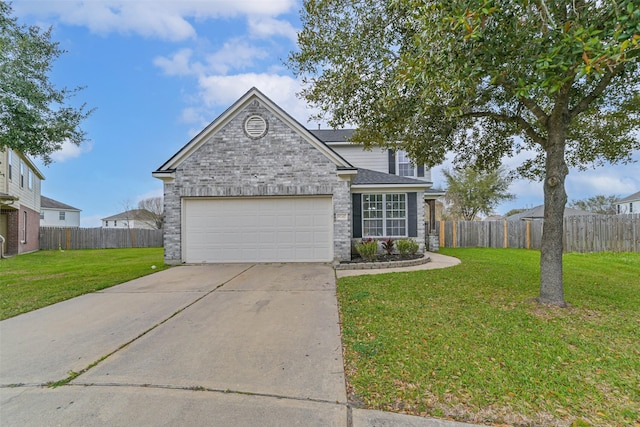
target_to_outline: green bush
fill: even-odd
[[[396,241],[396,246],[399,252],[402,257],[407,257],[407,256],[416,254],[419,248],[418,243],[413,239],[405,239]]]
[[[378,247],[377,241],[369,238],[361,242],[356,244],[356,249],[359,255],[365,260],[372,261],[376,259]]]

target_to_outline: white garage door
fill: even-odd
[[[233,198],[215,199],[199,198],[185,199],[183,206],[184,230],[183,236],[184,260],[189,263],[214,262],[325,262],[333,260],[333,213],[331,197],[273,197],[271,198]]]

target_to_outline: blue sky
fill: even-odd
[[[90,141],[78,147],[70,146],[57,153],[51,166],[43,166],[35,159],[46,178],[42,186],[42,194],[81,209],[81,225],[85,227],[99,226],[102,218],[136,206],[140,199],[162,195],[162,184],[151,173],[254,85],[297,119],[315,129],[319,124],[307,120],[313,112],[296,95],[301,86],[282,62],[295,46],[296,31],[300,28],[299,13],[301,0],[197,0],[193,1],[123,0],[18,0],[13,3],[14,13],[22,23],[53,27],[53,38],[66,52],[56,62],[50,79],[58,86],[87,87],[73,99],[79,104],[85,103],[96,111],[82,124]],[[612,166],[582,172],[572,170],[566,182],[569,199],[580,199],[600,194],[625,196],[640,190],[640,164]],[[512,208],[534,206],[543,203],[541,183],[518,180],[509,188],[518,198],[498,207],[497,212],[504,213]],[[440,166],[432,170],[435,187],[444,186]],[[508,167],[515,167],[519,158],[506,161]],[[640,153],[634,153],[634,160],[640,160]]]

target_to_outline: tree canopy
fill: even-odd
[[[17,19],[11,16],[12,8],[6,3],[0,0],[0,148],[7,147],[20,151],[28,155],[40,157],[46,165],[51,162],[51,153],[61,149],[63,143],[68,142],[78,145],[86,139],[85,133],[80,127],[80,123],[92,112],[87,110],[85,104],[78,107],[70,105],[70,99],[81,89],[56,88],[49,78],[53,63],[63,52],[56,42],[51,41],[51,29],[42,32],[38,26],[26,26],[18,24]]]
[[[449,170],[443,170],[446,182],[445,200],[451,205],[447,208],[453,218],[471,221],[476,219],[478,214],[491,215],[493,211],[502,201],[511,200],[515,196],[507,191],[512,179],[509,175],[500,168],[490,171],[481,171],[468,167]]]
[[[417,163],[440,164],[448,152],[455,153],[455,162],[487,170],[495,169],[505,156],[532,153],[517,169],[525,177],[542,179],[545,197],[545,218],[541,255],[541,302],[565,306],[562,278],[562,218],[567,199],[564,183],[570,167],[584,168],[601,164],[633,161],[633,151],[640,149],[637,133],[640,128],[640,11],[635,0],[566,0],[551,2],[544,0],[451,0],[446,2],[422,0],[305,0],[298,50],[290,54],[288,64],[303,81],[302,97],[320,109],[332,126],[358,125],[352,141],[388,147],[398,141]]]
[[[616,206],[621,197],[617,195],[598,195],[584,199],[573,200],[567,205],[570,207],[590,212],[608,215],[613,215],[617,213]]]

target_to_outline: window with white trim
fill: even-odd
[[[407,237],[407,195],[403,193],[395,194],[362,194],[362,233],[363,237]]]
[[[59,219],[60,221],[64,221],[66,217],[66,212],[64,211],[59,211]]]
[[[29,168],[28,173],[28,189],[33,189],[33,173]]]
[[[396,155],[397,167],[398,175],[406,177],[416,177],[416,169],[407,155],[406,151],[398,151]]]
[[[20,187],[24,188],[24,164],[21,160],[20,163]]]
[[[45,215],[44,211],[41,211],[40,214],[40,219],[43,220],[45,219]]]

